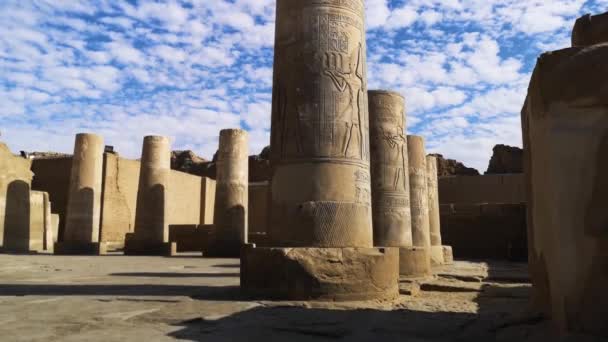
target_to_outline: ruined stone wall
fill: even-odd
[[[72,156],[67,157],[34,159],[31,166],[31,170],[34,174],[32,182],[32,190],[47,192],[49,194],[52,205],[52,213],[59,215],[59,229],[58,234],[55,238],[61,237],[64,229],[71,169],[72,165]]]
[[[109,242],[115,247],[120,248],[124,241],[125,234],[134,230],[140,163],[139,161],[121,158],[116,154],[104,153],[104,160],[101,229],[101,237],[100,241]],[[204,210],[210,217],[204,217],[203,221],[212,222],[213,210],[205,203],[205,198],[213,198],[215,188],[210,185],[206,191],[201,190],[203,178],[176,171],[171,171],[169,179],[168,199],[169,209],[169,225],[185,225],[192,224],[197,225],[201,223],[201,208],[208,208]],[[60,238],[65,222],[65,216],[67,201],[72,157],[63,157],[59,158],[39,159],[34,160],[32,167],[34,174],[33,189],[48,192],[52,203],[52,212],[60,215],[59,232]]]
[[[31,186],[32,174],[30,170],[31,162],[30,160],[13,155],[5,144],[0,143],[0,248],[4,243],[5,229],[7,225],[16,226],[21,226],[21,223],[26,224],[28,215],[27,202],[29,202],[29,194]]]
[[[524,178],[523,174],[504,174],[502,175],[466,176],[459,176],[441,177],[439,180],[439,199],[441,204],[466,204],[489,203],[525,203],[525,195]]]
[[[608,183],[605,170],[608,170],[608,74],[608,44],[570,48],[543,54],[539,59],[531,80],[528,96],[522,112],[524,148],[524,165],[528,198],[529,263],[534,289],[534,299],[536,308],[548,314],[562,331],[608,336],[606,321],[608,314],[608,252],[608,211],[606,207],[608,196]]]
[[[440,208],[441,212],[441,224],[442,240],[444,244],[452,246],[455,258],[492,259],[497,259],[517,261],[527,261],[526,222],[526,212],[524,204],[442,204]]]
[[[201,203],[201,194],[202,178],[177,171],[171,171],[169,178],[169,187],[167,195],[168,207],[168,216],[170,225],[195,225],[200,223]]]
[[[137,161],[120,158],[115,154],[106,153],[104,156],[104,172],[102,202],[101,237],[100,241],[112,243],[119,247],[124,244],[125,234],[133,231],[135,218],[135,212],[137,197],[138,180],[140,168],[140,163]]]
[[[249,191],[248,218],[249,234],[261,234],[266,233],[267,228],[268,206],[269,187],[268,182],[262,182],[258,183],[249,183]]]

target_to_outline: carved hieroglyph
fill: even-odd
[[[374,235],[374,242],[375,246],[398,247],[405,247],[412,246],[408,161],[407,140],[405,133],[405,102],[403,97],[397,93],[385,91],[369,91],[369,98],[371,165],[371,176]]]
[[[170,143],[168,137],[156,136],[148,136],[144,138],[137,200],[135,226],[134,232],[136,240],[155,244],[169,242],[168,230],[167,209],[167,203],[166,203],[169,179],[170,165]]]
[[[98,242],[100,225],[102,182],[104,141],[102,137],[92,134],[78,134],[76,137],[72,165],[65,226],[63,241],[67,243],[85,244]]]
[[[372,247],[371,204],[369,165],[369,147],[364,4],[362,0],[310,0],[306,1],[278,0],[277,8],[271,142],[271,160],[273,167],[270,232],[271,240],[281,246],[346,247]]]
[[[419,136],[409,135],[407,137],[408,144],[410,188],[410,198],[412,229],[412,238],[414,246],[419,247],[430,248],[431,244],[430,235],[427,184],[427,171],[425,145],[424,138]]]
[[[242,244],[246,243],[248,231],[247,226],[248,191],[248,135],[246,131],[239,129],[227,129],[221,131],[218,151],[214,219],[215,228],[211,237],[209,248],[223,254],[239,254]]]
[[[437,158],[433,156],[426,156],[427,176],[427,184],[428,198],[429,216],[430,232],[431,246],[442,246],[440,216],[439,196],[438,185]]]

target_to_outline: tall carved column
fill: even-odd
[[[271,141],[271,161],[273,168],[270,231],[272,241],[281,246],[354,247],[369,247],[373,246],[369,165],[369,147],[365,32],[362,1],[314,1],[277,1],[277,12]]]
[[[55,254],[100,254],[99,242],[101,210],[102,181],[104,142],[102,137],[92,134],[78,134],[76,137],[72,164],[66,216],[66,222],[62,241],[55,245]]]
[[[207,246],[206,255],[216,257],[239,257],[241,248],[247,241],[248,228],[247,223],[248,193],[248,135],[246,131],[239,129],[227,129],[221,131],[219,145],[217,163],[216,188],[214,218],[214,226]]]
[[[374,233],[374,245],[381,247],[412,247],[408,160],[407,141],[405,134],[405,100],[399,93],[378,90],[369,92],[370,132],[371,162],[372,198]]]
[[[134,233],[128,234],[125,243],[125,254],[158,255],[171,254],[175,252],[175,247],[169,244],[167,197],[170,169],[170,143],[168,137],[158,136],[148,136],[144,138],[142,153],[135,222]]]
[[[439,198],[437,166],[437,158],[433,156],[426,156],[427,174],[427,185],[428,197],[429,219],[430,230],[431,248],[430,252],[432,265],[441,265],[446,263],[444,255],[444,248],[442,245]]]
[[[411,269],[408,275],[413,276],[425,276],[431,274],[430,246],[431,247],[430,229],[428,197],[426,155],[424,138],[419,136],[409,135],[407,137],[408,144],[410,192],[410,199],[412,227],[412,238],[414,247],[409,257]],[[402,275],[404,272],[402,262],[401,269]]]
[[[373,249],[373,240],[369,161],[370,156],[369,143],[364,2],[360,0],[311,0],[305,1],[277,0],[273,96],[271,133],[271,160],[272,170],[269,231],[271,246],[303,248],[249,249],[243,258],[242,285],[247,292],[270,291],[274,283],[277,296],[292,298],[358,296],[365,297],[392,296],[397,292],[392,283],[397,271],[385,270],[383,279],[375,276],[376,286],[388,280],[386,289],[372,288],[371,272],[364,274],[349,268],[358,263],[374,263],[368,267],[396,267],[396,251],[389,249]],[[287,272],[275,263],[264,262],[265,258],[276,258],[285,261],[283,266],[296,264],[303,268],[301,272]],[[317,272],[328,272],[344,276],[341,284],[326,284],[328,277]],[[330,265],[330,259],[351,259],[339,265]],[[308,269],[311,259],[323,268]],[[265,279],[255,279],[255,272],[264,274]]]

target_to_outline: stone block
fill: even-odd
[[[125,241],[124,254],[127,255],[150,256],[177,256],[177,244],[174,242],[163,242],[151,241],[147,239],[138,239],[135,233],[127,233]]]
[[[574,26],[572,34],[572,47],[583,47],[608,42],[608,12],[598,15],[592,15],[588,14],[578,19]]]
[[[241,290],[248,296],[292,300],[323,300],[340,301],[393,299],[397,297],[399,292],[398,284],[399,252],[397,248],[258,248],[253,245],[245,245],[242,250],[241,267]]]
[[[430,248],[420,247],[406,247],[404,248],[399,248],[399,274],[403,277],[409,278],[411,279],[426,278],[432,275],[430,252]]]
[[[201,252],[202,254],[208,235],[208,230],[202,228],[198,225],[169,225],[169,241],[176,244],[177,252]]]
[[[446,245],[442,246],[443,251],[443,255],[444,265],[450,265],[454,263],[453,251],[451,246],[444,246]]]
[[[606,174],[608,167],[608,62],[608,43],[583,47],[575,47],[543,54],[539,59],[531,80],[527,100],[522,112],[524,147],[524,161],[528,198],[528,226],[530,271],[534,288],[534,306],[548,315],[562,332],[572,332],[608,337],[608,294],[608,212],[606,205],[608,198],[608,184]]]

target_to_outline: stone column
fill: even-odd
[[[78,134],[76,138],[73,156],[66,214],[66,221],[62,241],[55,246],[55,254],[96,254],[100,253],[99,244],[101,209],[102,181],[104,142],[102,137],[92,134]]]
[[[400,94],[388,91],[377,90],[369,92],[371,167],[372,199],[374,234],[374,245],[381,247],[412,247],[412,242],[407,141],[405,134],[405,100]]]
[[[170,143],[168,137],[156,136],[148,136],[144,138],[142,153],[135,222],[134,233],[128,234],[125,243],[125,254],[157,255],[170,254],[176,252],[169,243],[167,192],[169,183],[170,165]]]
[[[271,138],[271,163],[273,168],[270,227],[271,240],[281,246],[348,247],[372,247],[373,241],[369,168],[369,146],[365,27],[362,1],[295,1],[283,0],[277,2],[277,14]]]
[[[246,131],[239,129],[227,129],[220,132],[219,148],[216,169],[216,185],[214,219],[214,227],[211,233],[206,252],[206,256],[221,257],[239,257],[241,248],[247,241],[248,230],[247,221],[249,172],[248,171],[248,135]]]
[[[437,167],[437,159],[433,156],[426,156],[427,176],[427,184],[428,198],[429,218],[430,232],[431,248],[430,252],[432,265],[440,265],[444,264],[444,255],[441,235],[440,214],[439,197]]]
[[[293,299],[320,298],[377,298],[397,295],[398,259],[396,250],[373,248],[373,240],[369,157],[369,125],[367,91],[365,23],[364,4],[362,0],[320,0],[307,1],[277,0],[271,139],[271,162],[272,170],[269,231],[271,245],[280,247],[276,249],[250,248],[242,256],[242,285],[246,292]]]
[[[427,183],[427,173],[425,143],[424,138],[419,136],[408,135],[407,140],[408,144],[410,192],[410,199],[412,227],[412,237],[414,249],[412,253],[416,254],[409,257],[412,262],[412,276],[422,276],[429,275],[431,271],[430,251],[431,247],[429,211]],[[403,275],[403,263],[401,267]],[[403,262],[404,257],[400,258]]]

